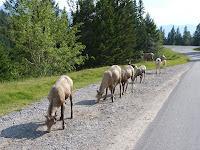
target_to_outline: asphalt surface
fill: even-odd
[[[189,70],[184,74],[182,76],[176,88],[172,92],[163,106],[160,110],[155,118],[151,123],[143,134],[133,150],[200,150],[200,52],[195,51],[191,50],[195,47],[187,46],[188,47],[182,46],[166,46],[173,50],[184,54],[188,56],[193,64]]]

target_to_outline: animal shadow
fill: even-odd
[[[9,138],[26,139],[35,139],[42,136],[48,132],[46,131],[42,131],[36,130],[41,126],[45,124],[35,123],[27,123],[29,124],[24,124],[16,125],[12,126],[1,131],[0,137]]]
[[[84,101],[80,101],[76,103],[74,104],[76,105],[95,105],[96,104],[96,100],[82,100]]]

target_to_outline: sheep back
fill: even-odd
[[[135,75],[134,76],[135,79],[136,77],[142,75],[142,71],[141,68],[138,68],[136,71]]]
[[[146,71],[146,66],[142,65],[138,68],[140,68],[141,73],[145,73]]]
[[[128,79],[133,77],[134,73],[134,68],[130,65],[125,66],[122,70],[121,73],[121,75],[122,81],[126,81]]]
[[[48,96],[49,101],[54,103],[58,108],[59,106],[59,105],[65,102],[65,98],[66,100],[71,94],[72,96],[73,90],[73,82],[71,78],[67,76],[61,76],[55,84],[55,85],[52,86],[49,93],[49,98]]]
[[[111,66],[111,67],[108,71],[112,72],[111,73],[112,79],[114,84],[115,83],[120,83],[121,81],[121,69],[118,65],[115,65]]]

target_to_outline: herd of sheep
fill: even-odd
[[[132,91],[133,93],[133,83],[138,76],[140,77],[140,84],[145,76],[146,71],[146,67],[143,65],[138,68],[137,66],[130,63],[129,64],[121,69],[118,65],[114,65],[110,67],[111,68],[106,71],[105,71],[103,75],[101,84],[98,91],[97,92],[97,102],[99,102],[103,94],[105,89],[106,89],[106,93],[104,99],[105,100],[107,96],[108,87],[110,89],[112,102],[114,101],[114,96],[115,88],[119,83],[120,89],[120,98],[126,92],[128,85],[128,81],[129,77],[131,79]],[[50,132],[51,130],[52,125],[56,123],[57,119],[56,118],[56,112],[59,107],[61,107],[61,115],[60,120],[62,120],[62,125],[63,129],[65,128],[64,117],[64,112],[66,105],[65,99],[69,98],[71,103],[71,118],[73,118],[73,103],[72,99],[73,93],[73,82],[71,78],[65,75],[60,77],[56,83],[51,87],[48,98],[49,102],[49,104],[47,114],[44,115],[46,118],[47,131]],[[159,74],[160,72],[161,64],[163,61],[163,68],[166,68],[166,57],[162,54],[161,58],[157,58],[155,62],[156,68],[156,75],[157,73],[157,69],[159,69]],[[141,52],[145,60],[149,58],[153,60],[154,53],[145,53]],[[134,70],[136,70],[136,71],[134,75]]]

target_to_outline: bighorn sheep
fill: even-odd
[[[107,98],[107,92],[108,88],[110,89],[112,97],[111,96],[112,100],[113,103],[114,99],[114,96],[115,88],[117,85],[118,83],[120,86],[120,99],[121,97],[121,69],[118,65],[114,65],[107,71],[105,71],[103,75],[101,84],[99,90],[97,92],[97,101],[98,103],[101,98],[103,93],[104,93],[104,89],[106,89],[106,92],[104,100]]]
[[[123,90],[122,89],[122,94],[123,96],[124,92],[126,92],[128,85],[128,79],[131,78],[132,84],[132,92],[133,90],[133,81],[132,81],[134,74],[134,68],[130,65],[125,66],[123,69],[122,67],[121,75],[121,79]],[[126,87],[124,90],[125,85],[126,83]]]
[[[144,58],[144,59],[146,62],[148,58],[152,59],[152,63],[153,61],[154,54],[152,53],[144,53],[142,50],[141,54]]]
[[[52,125],[56,123],[56,113],[57,109],[61,106],[61,115],[60,120],[62,120],[62,125],[63,129],[65,128],[64,121],[64,111],[66,106],[66,102],[65,101],[68,97],[70,98],[71,106],[71,118],[73,118],[73,108],[72,110],[73,104],[72,98],[73,94],[73,82],[71,78],[67,76],[61,76],[57,82],[51,87],[48,98],[49,100],[49,105],[47,113],[45,116],[46,118],[47,131],[50,132],[51,130]]]
[[[166,57],[163,55],[161,55],[161,61],[166,60]]]
[[[156,73],[157,75],[157,70],[159,67],[159,75],[161,73],[160,69],[161,65],[162,62],[160,58],[157,58],[155,62],[156,68]]]
[[[140,76],[140,84],[142,81],[143,75],[145,78],[146,70],[146,66],[143,65],[141,66],[137,69],[135,74],[133,78],[133,82],[136,78],[137,80],[137,76]]]

